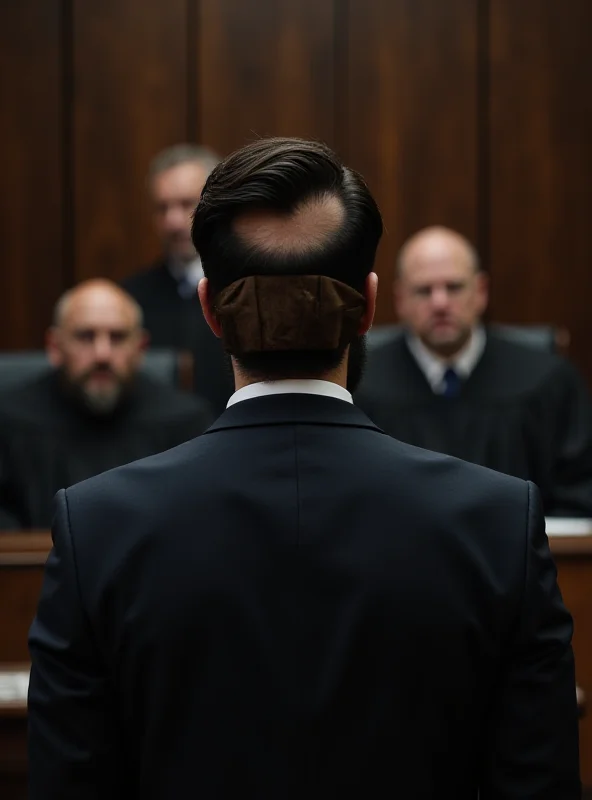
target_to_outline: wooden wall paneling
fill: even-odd
[[[74,60],[73,158],[75,221],[75,274],[77,279],[99,276],[121,279],[156,257],[159,251],[152,229],[146,190],[146,171],[150,160],[160,149],[188,138],[187,75],[187,24],[189,7],[186,0],[104,0],[100,3],[74,3]]]
[[[592,238],[589,231],[592,212],[592,62],[588,37],[592,24],[592,4],[586,0],[567,0],[563,4],[550,0],[496,0],[490,3],[490,230],[492,279],[492,316],[499,321],[526,323],[553,323],[567,327],[571,333],[570,353],[592,382],[592,362],[589,345],[592,329],[590,309],[592,294]]]
[[[332,144],[333,139],[334,39],[334,0],[258,0],[252,3],[241,0],[200,0],[196,34],[198,39],[196,71],[199,114],[198,124],[202,141],[224,155],[258,137],[273,135],[315,137]]]
[[[365,176],[381,207],[386,229],[377,265],[380,277],[377,322],[389,322],[393,318],[391,286],[396,253],[407,237],[425,225],[446,224],[474,240],[477,235],[478,147],[478,17],[476,0],[351,0],[347,22],[348,38],[345,81],[342,89],[346,94],[340,145],[343,157]]]
[[[42,344],[44,330],[50,319],[52,307],[62,288],[63,219],[62,152],[61,56],[62,4],[59,0],[20,0],[0,3],[0,106],[1,110],[0,143],[0,171],[3,177],[0,192],[0,349],[36,348]]]
[[[43,564],[0,566],[0,597],[3,602],[0,608],[0,662],[5,663],[14,663],[27,662],[29,658],[27,638],[29,629],[35,615],[43,577]]]

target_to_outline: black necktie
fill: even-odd
[[[446,368],[443,378],[444,388],[443,395],[447,397],[456,397],[460,394],[461,382],[458,374],[452,367]]]

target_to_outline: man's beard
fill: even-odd
[[[350,344],[348,362],[346,387],[349,392],[353,394],[359,386],[364,372],[367,360],[367,337],[364,335],[355,338]]]
[[[94,369],[74,380],[63,372],[60,377],[62,385],[69,396],[79,405],[92,415],[97,417],[110,415],[116,411],[129,390],[129,385],[118,377],[114,375],[115,380],[111,386],[101,390],[87,389],[87,381],[97,369]]]
[[[102,392],[90,391],[81,385],[81,398],[86,408],[92,415],[99,416],[105,416],[114,412],[120,404],[124,392],[122,384],[113,384],[113,387],[107,391]]]

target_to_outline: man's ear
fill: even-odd
[[[489,298],[489,280],[488,276],[485,272],[481,271],[476,275],[477,287],[477,310],[480,317],[485,311],[487,307]]]
[[[358,335],[362,336],[368,332],[372,325],[376,307],[378,277],[375,272],[371,272],[366,276],[364,293],[366,298],[366,309],[360,323],[358,331]]]
[[[140,332],[140,349],[143,353],[150,347],[151,337],[149,331],[143,328]]]
[[[220,338],[222,333],[221,327],[210,304],[209,289],[208,279],[204,277],[200,281],[198,285],[198,295],[204,317],[211,330],[217,338]]]
[[[59,331],[54,325],[53,327],[48,328],[45,334],[45,350],[48,360],[53,367],[57,368],[61,366],[63,362],[63,357],[61,349],[59,345]]]
[[[400,278],[396,278],[392,286],[393,298],[393,305],[396,314],[399,319],[404,319],[405,314],[404,313],[405,292]]]
[[[148,351],[151,339],[150,334],[147,330],[142,328],[138,333],[139,340],[138,345],[138,363],[142,364],[147,351]]]

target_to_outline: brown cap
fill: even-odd
[[[325,276],[305,275],[258,276],[240,278],[221,291],[214,300],[213,306],[222,330],[222,337],[226,350],[234,355],[271,351],[336,350],[349,344],[358,334],[360,322],[366,309],[366,300],[364,296],[346,284]]]

